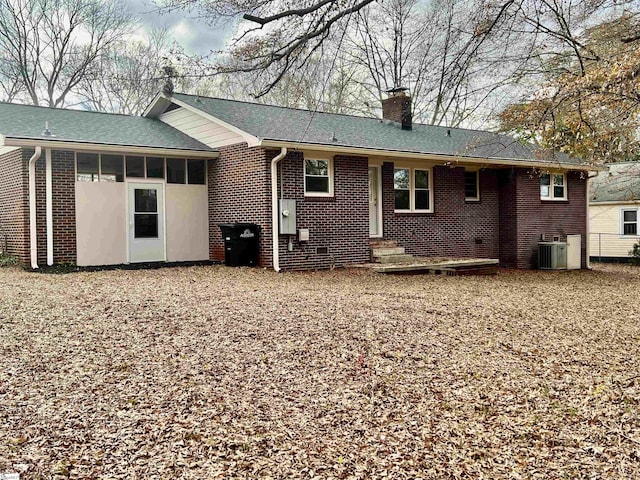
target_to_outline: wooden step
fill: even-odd
[[[372,267],[373,271],[380,273],[397,273],[412,274],[429,273],[439,275],[451,276],[468,275],[494,275],[498,273],[499,259],[474,259],[442,262],[438,263],[432,263],[423,261],[416,258],[414,263],[396,264],[380,264]]]

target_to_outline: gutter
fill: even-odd
[[[40,158],[42,151],[42,146],[36,146],[35,151],[28,163],[29,175],[29,210],[30,240],[30,251],[31,269],[38,269],[37,258],[37,233],[36,198],[36,161]]]
[[[352,147],[337,145],[330,145],[269,140],[263,139],[258,146],[265,148],[282,148],[286,147],[296,150],[304,150],[304,149],[362,156],[379,156],[389,158],[412,159],[439,162],[450,162],[457,165],[500,166],[530,167],[544,169],[587,171],[606,171],[608,167],[589,165],[520,160],[515,159],[470,157],[432,153],[406,152],[394,150],[384,150],[362,147]]]
[[[4,137],[4,145],[18,147],[40,147],[60,150],[63,149],[94,152],[98,149],[111,153],[135,154],[150,155],[183,157],[192,158],[219,158],[219,152],[215,150],[210,151],[177,149],[158,147],[152,147],[120,145],[115,145],[104,143],[92,143],[78,142],[70,140],[46,140],[12,137]]]
[[[589,175],[587,178],[586,191],[586,240],[586,270],[592,270],[590,259],[590,214],[589,210],[590,202],[590,180],[598,176],[600,171],[596,171],[594,176]]]
[[[271,186],[272,208],[272,248],[273,268],[275,272],[280,272],[279,259],[279,226],[278,203],[278,189],[277,166],[278,162],[286,156],[287,152],[287,147],[281,147],[280,153],[271,160]]]

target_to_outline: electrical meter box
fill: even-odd
[[[296,235],[296,201],[292,200],[280,199],[279,220],[280,218],[280,234],[285,235]]]

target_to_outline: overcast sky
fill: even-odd
[[[139,18],[142,27],[147,29],[158,28],[168,28],[170,37],[174,39],[190,53],[203,55],[207,55],[210,51],[223,49],[234,28],[230,25],[221,25],[211,26],[202,20],[187,12],[177,11],[167,14],[160,14],[156,12],[152,2],[145,0],[125,0],[134,15]]]

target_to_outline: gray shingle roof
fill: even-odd
[[[141,117],[76,110],[62,109],[5,103],[0,102],[0,134],[12,138],[76,142],[80,143],[122,146],[147,147],[211,152],[211,148],[168,125],[156,119]],[[44,136],[45,122],[48,122],[49,129],[56,137]]]
[[[374,149],[387,151],[457,156],[465,157],[545,162],[578,165],[578,160],[563,154],[551,155],[532,145],[524,145],[507,135],[481,131],[417,124],[409,131],[400,129],[399,125],[372,118],[317,112],[215,98],[178,94],[174,98],[232,125],[262,140],[266,140]]]
[[[640,201],[640,162],[631,162],[627,163],[608,164],[609,172],[600,172],[599,175],[591,180],[590,191],[590,201],[595,203],[600,202],[620,202],[638,200]]]

